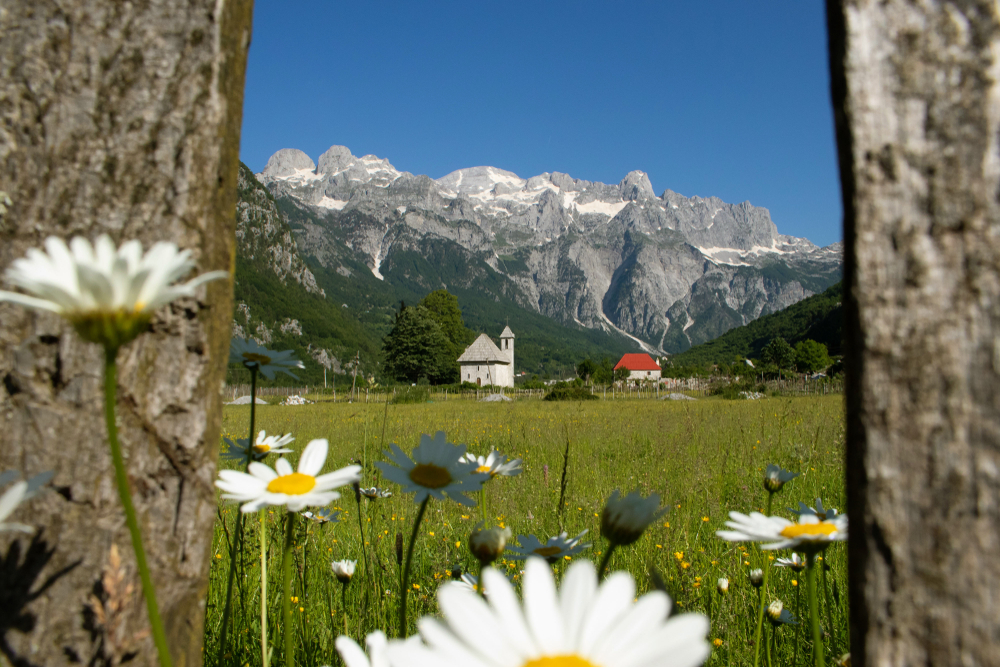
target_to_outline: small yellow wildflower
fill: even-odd
[[[791,585],[794,586],[798,586],[798,581],[793,579],[791,582]]]
[[[708,516],[703,516],[702,519],[703,522],[707,522],[710,520]]]
[[[723,640],[720,638],[715,638],[713,641],[713,645],[717,647],[721,647],[723,644]]]
[[[683,569],[687,569],[689,568],[691,564],[689,562],[685,561],[681,563],[682,570]]]

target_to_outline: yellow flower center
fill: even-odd
[[[267,484],[267,490],[272,493],[279,493],[289,495],[302,495],[307,493],[315,487],[316,483],[316,478],[310,475],[297,472],[290,473],[292,474],[277,477]]]
[[[253,448],[254,452],[258,454],[265,454],[270,451],[270,446],[266,444],[260,444],[258,445],[254,445]]]
[[[794,538],[806,536],[811,537],[828,536],[836,532],[836,527],[833,523],[819,522],[817,523],[793,524],[782,530],[780,534],[784,537],[789,538]]]
[[[244,352],[242,355],[245,361],[244,363],[251,362],[255,362],[262,365],[266,365],[271,363],[271,358],[265,355],[254,353],[248,352]]]
[[[555,656],[545,656],[525,662],[521,667],[598,667],[588,660],[575,655],[557,655]]]
[[[559,546],[548,546],[546,547],[541,547],[534,550],[534,553],[547,558],[551,556],[555,555],[561,552],[562,550]],[[565,664],[571,664],[570,662]],[[548,658],[544,658],[547,660]]]
[[[487,473],[491,472],[491,468],[489,466],[485,465],[480,465],[475,471],[475,473]]]
[[[448,485],[453,481],[450,472],[445,468],[431,464],[417,464],[409,473],[409,478],[415,483],[426,488],[436,489],[444,487]]]

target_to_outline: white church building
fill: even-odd
[[[500,335],[501,346],[499,348],[487,334],[481,334],[463,353],[458,359],[461,370],[460,382],[471,382],[481,386],[488,385],[510,387],[514,387],[514,335],[508,325]]]

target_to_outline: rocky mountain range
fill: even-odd
[[[555,171],[526,179],[492,166],[461,169],[436,180],[396,170],[385,158],[355,156],[344,146],[333,146],[315,161],[298,149],[280,149],[256,178],[269,189],[295,235],[298,251],[325,275],[328,292],[332,281],[391,281],[418,293],[440,288],[471,290],[497,302],[503,300],[571,327],[603,330],[652,352],[678,352],[817,293],[839,280],[843,266],[840,243],[821,248],[805,239],[780,235],[767,210],[746,202],[731,205],[717,198],[686,197],[668,189],[657,197],[645,172],[631,171],[616,185],[580,180]],[[289,260],[277,259],[288,266],[289,275],[305,286],[311,279]]]

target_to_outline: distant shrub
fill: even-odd
[[[406,404],[425,403],[429,400],[430,392],[427,386],[416,386],[404,387],[398,390],[392,402],[395,404]]]
[[[725,399],[732,400],[745,399],[747,394],[753,394],[766,392],[766,385],[757,382],[752,380],[744,380],[742,381],[721,385],[714,387],[710,390],[709,394],[713,396],[719,396]]]
[[[544,400],[549,401],[572,400],[598,400],[598,396],[592,393],[587,389],[580,386],[567,385],[565,386],[559,386],[555,387],[545,395]]]

